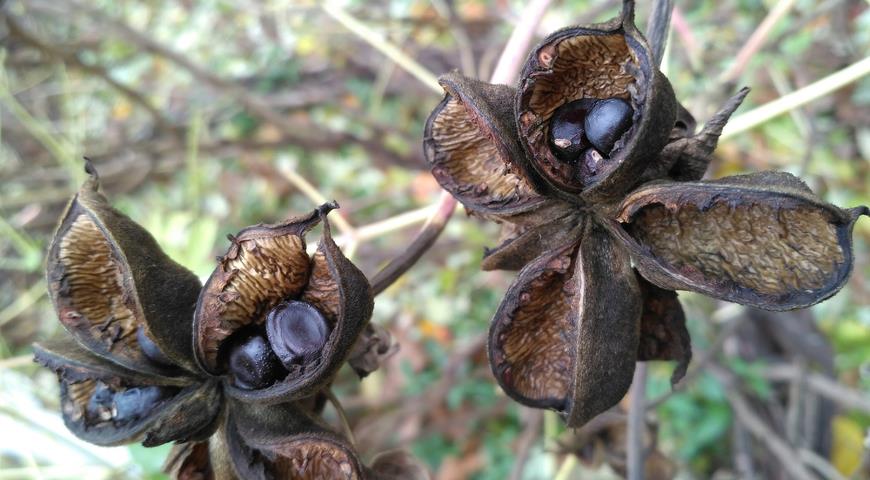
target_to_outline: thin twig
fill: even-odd
[[[628,413],[626,444],[626,471],[628,480],[643,480],[645,472],[644,466],[645,462],[644,436],[645,432],[645,420],[648,409],[646,395],[647,366],[645,362],[637,362],[635,369],[631,389],[631,395]],[[654,0],[652,9],[647,25],[647,36],[652,50],[654,65],[661,66],[670,29],[671,18],[673,7],[671,0]]]
[[[736,56],[732,65],[724,72],[720,75],[719,82],[722,84],[727,85],[737,80],[746,68],[751,58],[761,49],[776,23],[784,17],[791,9],[797,0],[779,0],[777,3],[755,30]]]
[[[300,175],[292,168],[280,168],[279,170],[284,177],[289,182],[313,202],[317,205],[321,205],[329,201],[317,188]],[[330,219],[336,226],[340,232],[353,238],[355,237],[355,228],[338,212],[334,212],[338,215],[331,216]]]
[[[451,1],[445,0],[429,0],[437,12],[448,22],[448,26],[453,37],[456,42],[460,60],[460,64],[464,75],[474,78],[478,78],[475,59],[471,40],[461,20],[456,13]]]
[[[655,0],[648,21],[645,33],[652,51],[652,57],[656,65],[661,65],[667,43],[667,39],[670,29],[671,17],[673,9],[673,4],[672,0]]]
[[[627,423],[627,455],[626,464],[628,480],[643,480],[645,456],[644,441],[646,409],[646,398],[647,366],[646,362],[637,362],[635,369],[632,384]]]
[[[166,59],[185,70],[198,80],[233,98],[252,114],[280,128],[282,136],[289,138],[304,138],[291,120],[280,112],[273,109],[267,101],[239,83],[225,79],[213,73],[204,67],[194,62],[181,53],[155,40],[150,36],[135,29],[99,9],[77,0],[56,0],[49,4],[41,1],[33,1],[29,7],[52,13],[58,12],[57,3],[65,4],[70,7],[69,11],[60,10],[64,13],[84,13],[93,21],[98,22],[100,27],[113,32],[118,36],[153,54]]]
[[[722,140],[751,129],[769,120],[829,94],[870,74],[870,56],[865,58],[843,69],[802,88],[743,114],[733,117],[725,127],[719,139]]]
[[[568,480],[571,474],[575,468],[577,464],[577,455],[568,455],[565,459],[561,464],[559,469],[557,473],[554,477],[554,480]]]
[[[108,70],[101,66],[88,64],[81,60],[77,53],[67,53],[43,41],[30,32],[26,31],[5,9],[2,13],[5,17],[10,34],[40,51],[44,54],[100,78],[123,95],[146,110],[153,118],[159,129],[172,133],[176,131],[171,122],[141,93],[115,79]]]
[[[510,84],[517,73],[528,49],[531,40],[534,36],[536,29],[552,0],[532,0],[525,8],[521,14],[519,23],[513,31],[504,48],[491,77],[491,83],[500,84]]]
[[[766,445],[771,454],[776,458],[781,466],[788,474],[789,478],[800,480],[815,480],[814,476],[809,472],[799,460],[798,454],[789,444],[776,434],[767,424],[752,408],[749,402],[739,391],[736,378],[731,372],[715,364],[711,364],[707,369],[725,386],[724,391],[733,411],[737,421],[741,422],[752,435]]]
[[[351,446],[356,447],[357,444],[344,409],[339,401],[330,388],[325,388],[323,392],[328,400],[336,411],[342,428]]]
[[[46,293],[46,284],[45,280],[39,280],[21,294],[10,304],[0,311],[0,327],[24,312],[41,299]]]
[[[436,206],[436,211],[429,218],[408,247],[398,256],[393,259],[383,268],[372,277],[371,282],[373,294],[377,295],[385,290],[412,266],[416,263],[419,259],[435,242],[455,210],[456,206],[456,201],[449,192],[443,191]]]
[[[794,365],[771,365],[761,369],[761,374],[767,379],[775,381],[791,381],[803,375],[807,386],[816,393],[828,399],[846,409],[858,410],[870,415],[870,397],[860,391],[845,386],[830,378],[818,373],[803,371]]]
[[[699,356],[682,380],[669,391],[648,402],[646,406],[648,410],[654,409],[668,400],[674,395],[693,383],[695,379],[701,375],[705,368],[718,354],[728,339],[735,333],[742,323],[746,320],[747,316],[742,314],[744,308],[734,305],[732,306],[738,309],[736,314],[730,319],[720,331],[707,349],[701,351]],[[692,348],[696,351],[700,350],[696,347]]]
[[[331,1],[321,3],[321,8],[346,28],[378,50],[435,92],[441,94],[441,88],[435,75],[391,43],[385,40],[383,36],[346,12],[342,7]]]
[[[541,428],[543,421],[543,411],[536,409],[526,409],[526,419],[523,432],[518,438],[514,464],[508,480],[521,480],[532,447],[540,434]]]

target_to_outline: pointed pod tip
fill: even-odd
[[[623,22],[628,22],[633,23],[635,15],[635,4],[634,0],[623,0],[622,9],[621,15],[623,19]]]
[[[852,222],[854,222],[863,215],[870,216],[870,207],[865,206],[861,206],[855,207],[848,210]]]
[[[341,208],[336,200],[332,200],[321,205],[317,209],[318,215],[322,218],[326,216],[330,211]]]
[[[97,191],[99,187],[99,175],[95,166],[90,158],[86,156],[83,156],[84,164],[84,170],[88,176],[88,178],[83,186],[95,191]]]

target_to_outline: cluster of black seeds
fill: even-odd
[[[601,162],[609,158],[615,144],[629,129],[632,124],[633,109],[626,100],[614,97],[606,99],[583,98],[561,105],[553,114],[550,121],[549,142],[555,157],[564,162],[579,166],[581,175],[585,177],[592,176],[598,172]]]
[[[224,348],[226,365],[237,387],[252,390],[265,388],[290,374],[300,375],[313,363],[317,361],[330,333],[330,328],[324,316],[315,308],[308,303],[296,301],[288,301],[278,305],[267,314],[265,326],[252,326],[236,332],[227,342]]]

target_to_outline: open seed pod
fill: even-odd
[[[524,267],[508,291],[493,319],[489,334],[489,360],[496,379],[507,394],[526,406],[554,409],[564,415],[568,427],[577,427],[612,406],[622,398],[631,384],[637,354],[641,307],[640,294],[628,254],[603,228],[589,220],[580,241],[549,252]]]
[[[223,374],[225,369],[219,365],[220,347],[233,334],[247,326],[264,323],[266,313],[282,301],[299,296],[309,281],[311,266],[305,245],[304,234],[321,221],[321,210],[316,210],[308,215],[291,219],[283,223],[272,225],[257,225],[243,229],[235,236],[230,236],[231,245],[226,254],[218,259],[218,266],[208,279],[199,296],[196,306],[194,321],[195,340],[194,347],[197,360],[204,370],[215,375]],[[335,206],[323,205],[324,214]]]
[[[450,192],[468,209],[477,213],[490,213],[511,214],[530,210],[542,201],[522,172],[517,170],[517,159],[524,154],[518,142],[512,108],[515,89],[502,85],[493,85],[464,77],[456,71],[438,78],[445,91],[444,98],[430,115],[425,125],[423,146],[425,155],[434,176],[444,189]]]
[[[569,201],[593,202],[618,196],[636,184],[647,165],[665,145],[675,123],[677,104],[670,83],[657,69],[647,42],[634,25],[634,1],[624,1],[621,16],[606,23],[565,28],[550,35],[532,51],[523,68],[515,105],[519,138],[528,156],[520,158],[531,165],[522,168],[536,173],[548,187],[547,191]]]
[[[68,206],[50,246],[46,267],[49,293],[61,323],[88,350],[132,370],[159,375],[177,375],[179,365],[191,372],[196,371],[191,350],[191,318],[201,283],[194,274],[165,255],[151,235],[128,217],[111,207],[104,196],[98,192],[99,182],[94,168],[88,163],[86,167],[89,177]]]
[[[195,349],[198,360],[207,372],[217,375],[227,375],[226,388],[231,396],[255,402],[273,403],[297,400],[312,395],[329,382],[349,354],[351,347],[371,316],[373,300],[367,279],[341,252],[332,239],[326,214],[338,205],[328,204],[309,215],[277,225],[262,225],[245,229],[233,238],[233,243],[202,291],[195,315]],[[324,221],[323,237],[313,259],[305,252],[304,234],[320,220]],[[312,350],[299,342],[301,333],[309,343],[314,338],[322,339]],[[305,317],[294,319],[297,314]]]
[[[215,381],[202,382],[182,377],[171,378],[151,376],[127,369],[87,351],[72,339],[66,339],[34,345],[36,361],[57,373],[61,384],[61,403],[63,417],[67,427],[81,439],[98,445],[107,446],[141,442],[146,446],[153,446],[172,441],[185,441],[207,438],[212,432],[222,404],[220,389]]]
[[[366,469],[349,443],[319,421],[307,415],[292,403],[267,406],[259,406],[238,402],[231,402],[226,427],[219,435],[224,435],[232,471],[237,478],[249,480],[280,478],[305,480],[310,479],[368,479]]]
[[[870,212],[865,206],[844,210],[819,200],[804,183],[788,173],[763,172],[698,182],[653,182],[630,194],[621,205],[612,230],[630,249],[640,273],[651,282],[663,288],[695,291],[725,300],[772,310],[784,310],[807,307],[830,297],[842,287],[851,271],[853,260],[851,233],[856,219]]]
[[[671,375],[671,384],[675,385],[685,374],[692,357],[690,336],[686,326],[685,314],[675,292],[671,290],[662,289],[650,283],[640,275],[635,274],[643,300],[643,311],[640,324],[640,335],[637,361],[672,360],[679,362]]]

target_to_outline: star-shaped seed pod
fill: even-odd
[[[845,210],[820,201],[800,180],[787,173],[767,172],[701,181],[724,125],[749,91],[743,88],[696,133],[693,116],[677,102],[666,78],[655,68],[648,45],[633,23],[633,1],[624,1],[621,15],[608,23],[563,29],[548,36],[528,57],[517,88],[480,82],[452,73],[439,78],[446,94],[427,120],[422,146],[434,177],[473,214],[502,224],[502,236],[495,247],[484,252],[483,269],[520,270],[491,321],[488,351],[494,376],[507,394],[525,405],[559,411],[569,426],[577,427],[617,403],[629,388],[636,360],[678,360],[672,381],[681,379],[692,354],[683,311],[675,290],[690,290],[731,302],[777,310],[807,307],[830,297],[846,283],[852,266],[851,232],[857,218],[868,213],[866,206]]]
[[[203,288],[196,276],[166,256],[149,233],[117,210],[98,192],[99,181],[91,164],[85,166],[90,176],[66,209],[50,248],[47,263],[49,293],[68,336],[34,345],[36,360],[59,374],[62,414],[68,428],[80,438],[102,446],[139,442],[150,447],[175,440],[186,454],[173,475],[187,479],[203,463],[219,465],[208,478],[264,478],[266,474],[286,478],[370,478],[373,472],[362,464],[348,441],[318,418],[326,401],[325,391],[369,321],[374,303],[367,279],[340,251],[331,238],[327,213],[338,205],[325,204],[310,214],[273,225],[258,225],[241,230]],[[310,258],[306,252],[304,234],[322,221],[323,233],[317,252]]]

